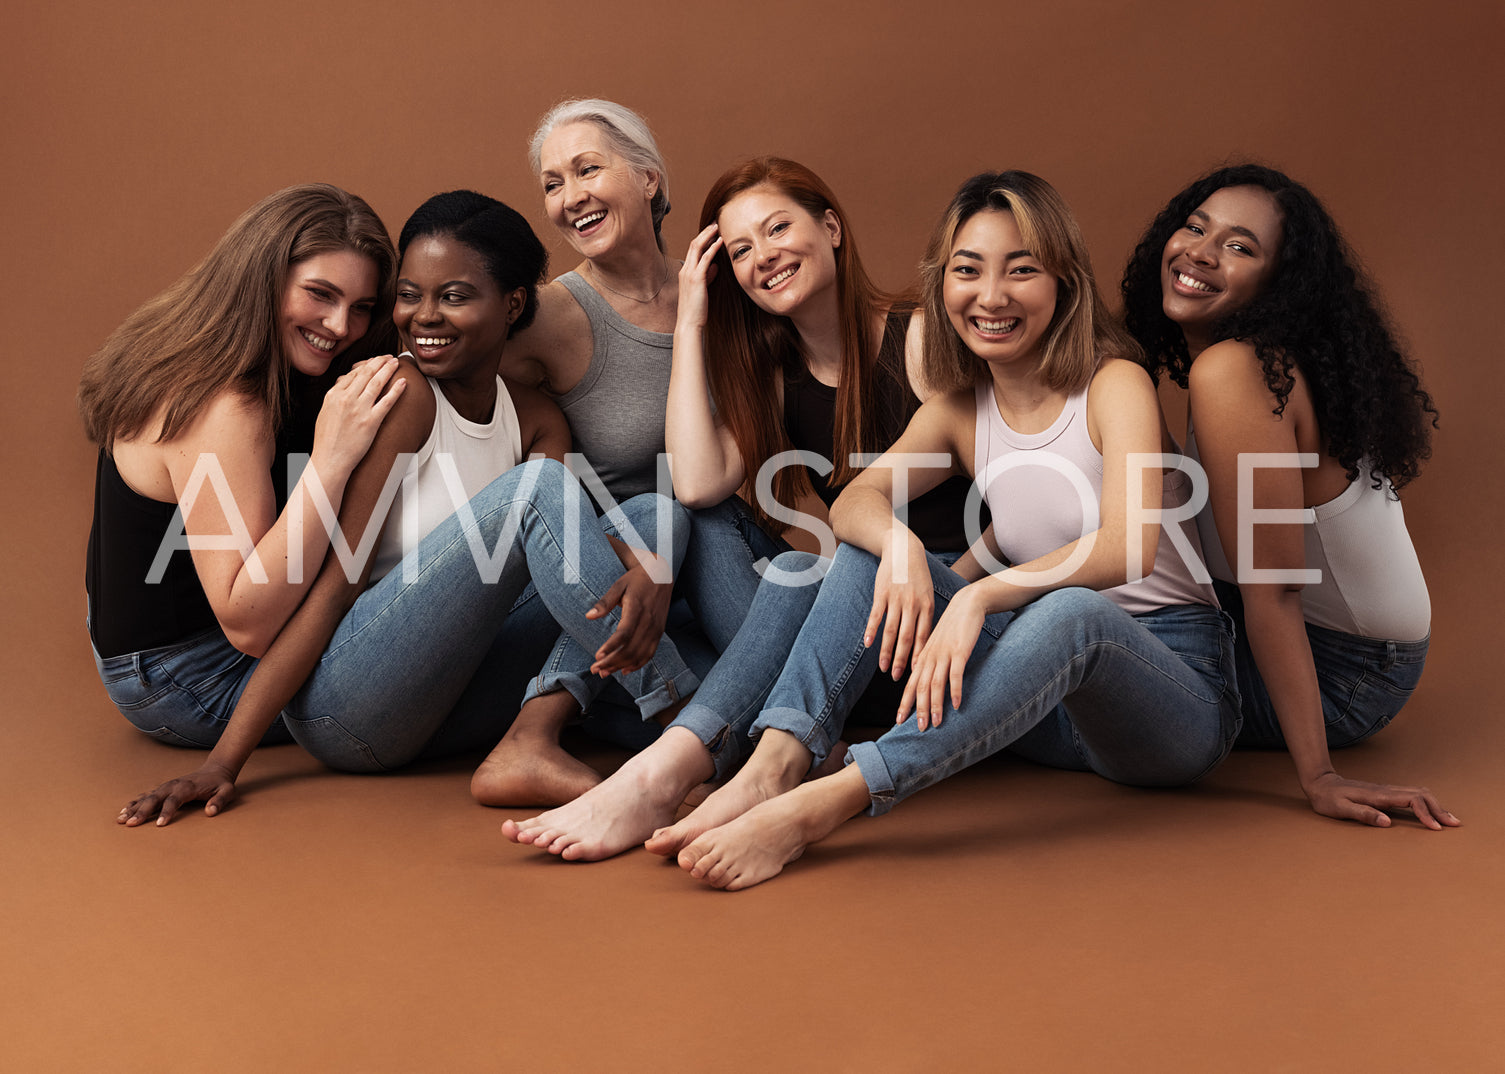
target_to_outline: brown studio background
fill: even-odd
[[[531,5],[266,2],[224,9],[175,1],[156,5],[32,4],[6,14],[3,132],[5,571],[0,1047],[7,1070],[702,1070],[1482,1070],[1503,1068],[1498,631],[1501,488],[1496,447],[1500,151],[1502,8],[1493,3],[1010,4]],[[428,193],[469,185],[515,204],[551,246],[556,273],[574,263],[547,223],[523,151],[535,120],[555,100],[576,94],[617,98],[650,118],[671,165],[670,253],[683,253],[708,182],[735,158],[772,151],[809,163],[834,186],[880,283],[905,286],[934,216],[962,177],[987,167],[1025,167],[1055,182],[1079,214],[1108,293],[1141,226],[1182,182],[1229,157],[1253,156],[1287,169],[1323,196],[1368,267],[1423,367],[1444,419],[1432,464],[1405,502],[1435,604],[1431,668],[1405,716],[1374,742],[1338,757],[1346,775],[1428,782],[1467,825],[1457,832],[1367,831],[1310,816],[1282,755],[1238,755],[1195,791],[1146,794],[1002,760],[955,779],[880,823],[853,823],[775,883],[736,897],[707,892],[640,852],[598,866],[567,867],[503,843],[499,815],[470,805],[462,763],[377,779],[329,775],[291,747],[257,757],[229,816],[128,833],[109,822],[122,801],[195,760],[138,737],[108,705],[88,659],[81,580],[94,460],[71,403],[81,362],[128,312],[199,258],[239,211],[276,187],[329,180],[367,197],[394,231]]]

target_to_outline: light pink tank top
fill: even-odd
[[[1024,564],[1100,528],[1103,461],[1087,430],[1087,388],[1068,398],[1059,417],[1044,431],[1027,435],[1011,429],[999,413],[991,380],[976,386],[975,477],[991,512],[993,530],[1001,550],[1010,563]],[[1165,523],[1177,532],[1160,535],[1152,573],[1139,580],[1104,590],[1103,594],[1132,615],[1170,605],[1189,604],[1218,605],[1210,584],[1196,582],[1177,544],[1191,551],[1200,565],[1200,543],[1194,519]],[[1164,478],[1161,511],[1170,514],[1187,505],[1194,487],[1188,474],[1174,470]]]

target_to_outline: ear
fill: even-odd
[[[507,324],[509,328],[518,319],[526,305],[527,297],[527,289],[519,287],[508,294],[506,299],[507,307]]]
[[[840,219],[833,210],[827,208],[822,219],[822,225],[827,230],[833,249],[840,247],[842,236],[842,225]]]
[[[658,192],[660,181],[660,174],[655,170],[649,169],[644,172],[645,178],[645,191],[648,199],[651,200]]]

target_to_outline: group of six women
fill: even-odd
[[[381,772],[423,758],[494,747],[471,781],[481,803],[558,807],[503,826],[507,838],[574,860],[598,860],[643,843],[718,888],[762,882],[858,811],[873,813],[998,750],[1144,787],[1195,782],[1237,745],[1286,747],[1318,813],[1383,826],[1399,811],[1434,829],[1458,823],[1425,789],[1344,780],[1328,754],[1384,727],[1417,685],[1427,646],[1430,605],[1396,494],[1425,460],[1434,410],[1320,203],[1284,174],[1250,164],[1217,170],[1178,193],[1150,225],[1124,272],[1122,324],[1104,306],[1076,220],[1052,186],[1025,172],[983,173],[964,182],[935,226],[914,296],[897,300],[872,285],[838,199],[808,167],[772,156],[738,164],[715,182],[678,268],[664,249],[667,172],[646,123],[619,104],[580,99],[550,111],[529,146],[549,217],[583,261],[545,284],[546,255],[524,220],[504,204],[465,190],[431,197],[403,227],[396,250],[364,201],[324,184],[287,188],[250,209],[198,267],[131,317],[86,365],[79,406],[100,453],[87,576],[91,641],[110,698],[139,729],[167,742],[210,749],[203,765],[126,805],[120,822],[167,824],[187,801],[219,813],[256,745],[291,738],[333,768]],[[560,746],[560,731],[578,719],[638,752],[605,781]],[[1153,380],[1162,370],[1190,392],[1185,458],[1162,417]],[[847,747],[842,730],[855,709],[888,713],[888,731]]]

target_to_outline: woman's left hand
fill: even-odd
[[[1423,825],[1434,830],[1457,826],[1461,823],[1453,814],[1442,807],[1428,789],[1369,783],[1346,779],[1329,770],[1304,789],[1314,810],[1322,815],[1339,819],[1352,820],[1378,827],[1389,827],[1392,822],[1387,811],[1409,812]]]
[[[913,669],[906,684],[895,723],[903,723],[913,708],[920,731],[941,724],[949,691],[951,705],[958,710],[962,700],[963,677],[966,665],[979,639],[986,613],[975,586],[969,585],[958,592],[941,615],[924,646],[913,661]]]
[[[616,672],[629,672],[641,668],[652,658],[664,630],[672,598],[673,582],[656,583],[640,559],[622,574],[602,598],[586,614],[587,619],[598,619],[608,614],[615,607],[621,606],[621,619],[609,639],[597,652],[590,671],[603,677]]]

